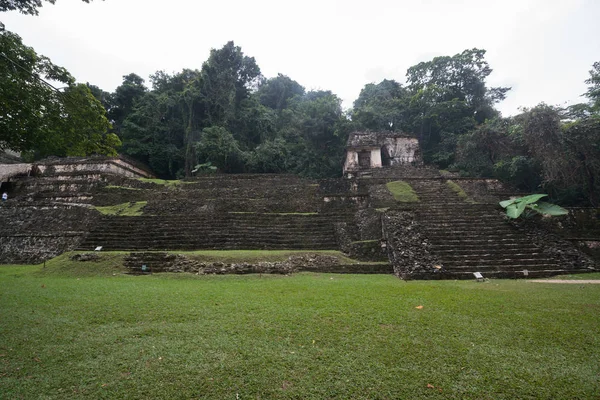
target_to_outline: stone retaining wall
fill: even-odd
[[[23,163],[19,164],[0,164],[0,182],[7,182],[11,177],[19,175],[25,175],[29,174],[32,168],[32,164]]]
[[[404,279],[411,279],[422,274],[433,275],[443,272],[440,261],[431,252],[431,245],[425,236],[421,231],[421,227],[416,223],[414,212],[400,211],[387,211],[384,215],[382,221],[384,238],[387,244],[387,250],[390,261],[393,266],[395,274]]]
[[[22,206],[13,204],[0,207],[0,263],[38,263],[67,251],[74,250],[97,221],[98,213],[87,208],[70,206]]]
[[[36,172],[45,175],[56,175],[88,172],[95,172],[103,174],[111,174],[134,178],[142,177],[149,178],[153,176],[151,174],[120,159],[112,159],[98,160],[91,159],[87,160],[83,160],[68,162],[60,162],[49,164],[41,163],[35,164]]]

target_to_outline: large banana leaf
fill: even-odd
[[[506,208],[510,205],[513,204],[518,203],[529,204],[537,202],[540,199],[547,196],[547,194],[532,194],[534,195],[530,195],[518,198],[506,200],[499,203],[501,207]]]
[[[518,202],[522,202],[526,204],[529,204],[537,202],[540,199],[549,195],[545,194],[533,194],[531,195],[526,196],[516,199],[514,199]]]
[[[502,208],[506,208],[510,205],[516,202],[518,200],[516,199],[511,199],[507,200],[499,202],[499,204]]]
[[[518,218],[524,211],[527,206],[527,204],[523,202],[518,202],[516,203],[510,204],[510,205],[506,207],[506,214],[511,218]]]
[[[568,210],[565,209],[557,205],[545,202],[540,202],[534,207],[529,207],[540,213],[546,215],[556,216],[560,215],[564,215],[568,214]]]
[[[511,218],[518,218],[520,214],[518,210],[518,208],[517,204],[511,204],[506,207],[506,214]]]
[[[529,208],[541,214],[555,216],[568,214],[567,210],[559,206],[545,202],[541,202],[537,203],[540,199],[547,196],[547,194],[535,194],[503,201],[498,204],[506,209],[506,214],[511,218],[518,218],[523,213],[526,208]]]

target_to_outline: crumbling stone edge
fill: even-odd
[[[418,279],[423,279],[424,275],[431,279],[439,279],[445,272],[442,264],[438,258],[433,254],[431,249],[432,245],[421,230],[421,226],[417,223],[415,213],[410,211],[394,210],[388,210],[382,216],[382,224],[383,238],[385,239],[389,260],[393,267],[395,275],[405,280]]]

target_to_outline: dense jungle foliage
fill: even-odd
[[[148,165],[161,178],[184,177],[217,169],[223,172],[288,172],[313,177],[335,177],[341,174],[345,144],[349,133],[356,130],[390,131],[406,133],[420,138],[424,162],[468,176],[498,178],[526,191],[544,191],[563,204],[598,204],[600,191],[600,62],[594,64],[586,81],[588,102],[563,108],[542,104],[504,119],[494,106],[506,97],[509,87],[487,87],[486,80],[492,70],[485,59],[485,50],[469,49],[453,56],[437,57],[408,68],[405,85],[390,79],[365,85],[351,110],[343,110],[340,98],[328,90],[309,91],[288,76],[264,77],[254,58],[248,56],[232,42],[212,51],[200,69],[185,69],[177,73],[155,72],[147,81],[134,73],[124,76],[122,84],[111,94],[92,84],[78,84],[68,72],[23,44],[19,36],[0,27],[0,147],[22,151],[27,158],[36,159],[52,155],[125,154]],[[62,91],[49,87],[41,78],[67,85]]]

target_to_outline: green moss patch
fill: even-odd
[[[387,189],[391,192],[394,197],[396,201],[400,202],[405,203],[419,202],[419,198],[412,188],[407,182],[403,181],[396,181],[392,182],[388,182],[386,185]]]
[[[313,215],[318,215],[318,213],[316,212],[284,212],[280,213],[274,212],[238,212],[232,211],[227,213],[232,214],[247,214],[268,215],[302,215],[306,216]]]
[[[124,203],[116,205],[108,206],[95,206],[94,208],[104,215],[123,216],[139,216],[143,215],[142,209],[147,205],[147,201],[141,201],[137,202],[132,202]]]
[[[144,189],[136,188],[121,186],[109,185],[105,187],[106,189],[119,190],[117,189],[136,191],[140,191]]]
[[[459,197],[460,198],[466,202],[473,204],[477,203],[476,202],[468,196],[466,192],[456,183],[454,181],[448,180],[447,182],[446,180],[446,185],[456,193]]]
[[[147,183],[154,183],[154,184],[166,186],[170,187],[174,187],[180,185],[189,184],[193,184],[197,183],[192,181],[172,180],[155,179],[149,178],[137,178],[139,181]]]

